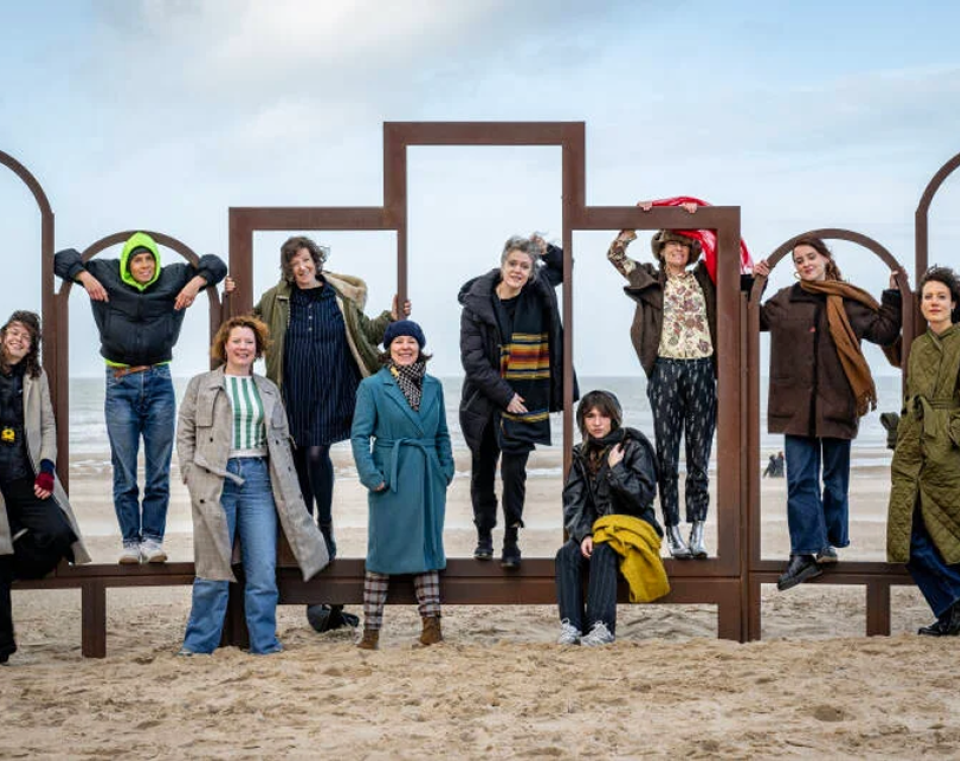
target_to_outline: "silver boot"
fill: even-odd
[[[672,557],[678,559],[689,559],[691,556],[690,551],[683,538],[680,529],[678,525],[666,526],[666,538],[669,550]]]
[[[691,557],[698,559],[706,559],[708,555],[704,542],[704,521],[693,521],[689,541],[689,552]]]

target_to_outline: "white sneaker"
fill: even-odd
[[[123,549],[118,562],[125,565],[132,564],[140,564],[141,556],[140,544],[137,542],[125,542],[123,545]]]
[[[140,546],[140,550],[146,563],[163,563],[167,561],[167,556],[162,547],[161,543],[150,539],[145,539]]]
[[[610,644],[615,641],[615,637],[608,629],[605,623],[598,621],[594,625],[590,632],[581,638],[580,645],[587,647],[592,647]]]
[[[569,619],[563,619],[561,622],[561,633],[557,640],[557,645],[579,645],[583,633],[570,623]]]

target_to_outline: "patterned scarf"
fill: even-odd
[[[800,285],[804,291],[826,295],[827,317],[829,330],[836,346],[842,367],[855,396],[857,417],[861,417],[871,410],[875,410],[877,403],[877,393],[870,369],[863,354],[859,341],[850,323],[849,318],[843,304],[844,298],[857,301],[875,312],[879,312],[880,306],[870,294],[860,288],[838,280],[814,281],[801,280]]]
[[[419,360],[410,365],[398,365],[390,358],[387,366],[409,404],[414,411],[419,411],[421,400],[423,380],[425,375],[426,365],[425,361]]]
[[[507,451],[530,451],[536,443],[549,445],[551,441],[549,415],[551,403],[551,380],[548,312],[539,293],[528,285],[519,295],[510,335],[501,346],[500,374],[517,394],[521,396],[528,411],[520,414],[501,412],[501,448]],[[499,299],[494,295],[495,309],[502,310]]]

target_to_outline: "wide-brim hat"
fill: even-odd
[[[676,242],[690,247],[690,253],[689,262],[695,262],[701,255],[703,250],[700,241],[696,239],[671,230],[660,230],[651,238],[651,248],[654,255],[657,259],[661,259],[661,251],[664,245],[669,242]]]

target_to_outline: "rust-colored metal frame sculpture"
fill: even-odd
[[[407,147],[412,146],[560,146],[562,154],[562,238],[564,251],[563,314],[564,328],[564,465],[568,468],[573,439],[572,369],[574,320],[573,231],[580,230],[687,228],[691,217],[682,209],[658,207],[647,213],[636,207],[588,207],[585,201],[585,125],[581,122],[531,123],[501,122],[450,122],[384,123],[384,202],[382,207],[334,207],[230,208],[230,266],[238,282],[236,309],[242,312],[252,308],[253,236],[256,231],[317,230],[394,231],[397,236],[398,293],[403,300],[408,292],[407,271]],[[740,215],[738,207],[708,207],[697,210],[697,226],[718,231],[719,408],[717,457],[718,465],[718,556],[704,562],[666,562],[675,589],[666,602],[709,603],[718,605],[720,636],[739,640],[743,638],[741,539],[744,459],[740,442],[745,432],[740,375],[741,306],[739,302],[739,261]],[[515,602],[553,602],[553,591],[541,582],[552,577],[553,559],[529,559],[511,582],[516,585]],[[491,603],[503,600],[503,593],[493,587],[491,575],[501,571],[477,568],[477,577],[457,596],[460,603]],[[352,577],[327,589],[338,596],[322,598],[335,603],[340,595],[355,597],[361,581]],[[464,561],[453,559],[451,563],[470,573]],[[337,561],[340,568],[356,561]],[[529,584],[531,595],[522,593]]]
[[[748,567],[745,572],[745,585],[747,589],[747,638],[753,641],[761,637],[761,584],[775,582],[786,566],[785,561],[763,560],[761,543],[760,444],[760,366],[759,305],[767,279],[757,277],[746,308],[744,374],[747,380],[746,405],[748,420],[746,429],[745,452],[747,464],[747,509],[745,525]],[[866,586],[866,635],[890,634],[890,584],[913,584],[912,579],[901,566],[882,562],[857,562],[843,561],[813,582]],[[793,237],[782,244],[767,259],[772,268],[789,253],[800,238],[812,236],[827,240],[842,240],[856,243],[881,259],[891,271],[899,272],[896,278],[903,302],[904,327],[903,356],[907,356],[915,333],[914,298],[902,264],[884,247],[872,238],[850,230],[832,228],[809,231]]]

